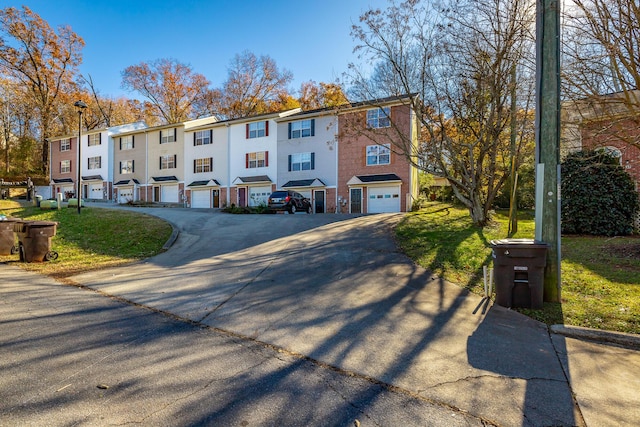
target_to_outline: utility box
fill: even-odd
[[[531,239],[503,239],[491,241],[493,251],[494,273],[494,278],[496,290],[496,303],[505,307],[543,309],[544,276],[544,270],[546,266],[546,254],[551,245]]]
[[[15,244],[15,240],[14,227],[15,223],[22,221],[22,220],[18,218],[6,217],[2,217],[0,220],[0,255],[9,255],[17,253],[17,247]]]
[[[57,253],[51,251],[51,239],[56,233],[57,222],[45,221],[23,221],[14,223],[14,230],[18,238],[20,255],[20,261],[29,262],[40,262],[57,258]]]

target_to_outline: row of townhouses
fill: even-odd
[[[100,200],[120,203],[143,202],[175,203],[194,208],[221,208],[227,206],[255,206],[266,203],[271,192],[281,189],[295,190],[310,199],[315,213],[371,213],[408,211],[419,192],[417,170],[405,156],[394,152],[393,147],[401,132],[405,140],[417,142],[416,116],[401,98],[389,98],[371,103],[353,104],[344,108],[303,111],[299,109],[219,122],[212,117],[153,127],[138,123],[84,132],[81,136],[81,158],[78,162],[78,136],[62,136],[50,139],[50,185],[53,194],[61,193],[64,198],[75,197],[79,161],[81,169],[81,198],[89,200]]]

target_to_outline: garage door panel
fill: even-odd
[[[133,201],[133,188],[122,188],[118,190],[118,203],[123,204],[125,204],[131,201]]]
[[[210,201],[210,197],[211,191],[207,189],[208,190],[192,190],[191,195],[191,208],[210,208],[211,206]]]
[[[267,205],[268,203],[268,198],[271,193],[271,186],[263,186],[259,187],[249,187],[249,201],[248,206],[258,206],[262,204]]]
[[[90,184],[89,187],[89,198],[91,199],[95,199],[100,200],[104,198],[103,191],[103,187],[102,183],[98,183],[100,184]]]
[[[161,188],[161,201],[168,203],[179,203],[178,190],[178,185],[163,185]]]
[[[400,186],[389,186],[387,187],[372,187],[368,188],[368,213],[383,213],[400,212]]]

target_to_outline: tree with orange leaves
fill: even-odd
[[[25,88],[26,100],[36,112],[42,151],[42,170],[45,174],[48,169],[48,138],[52,135],[56,109],[63,93],[70,93],[82,59],[81,52],[84,45],[84,40],[67,26],[58,28],[57,33],[42,18],[24,5],[21,10],[11,7],[0,10],[0,71]]]

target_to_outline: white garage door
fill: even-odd
[[[271,186],[266,186],[262,187],[249,187],[249,199],[248,206],[258,206],[262,204],[267,205],[268,203],[268,198],[271,193]]]
[[[377,213],[400,212],[400,186],[389,186],[385,187],[368,187],[368,213]]]
[[[210,199],[210,195],[211,193],[209,189],[204,190],[191,190],[191,208],[211,208]]]
[[[98,183],[96,184],[89,184],[89,198],[91,199],[95,199],[102,200],[103,198],[103,188],[102,183]]]
[[[123,188],[121,187],[119,188],[118,189],[118,203],[123,204],[125,204],[129,202],[134,200],[133,195],[133,187],[127,187]]]
[[[161,201],[168,203],[179,203],[178,194],[178,185],[161,185]]]

